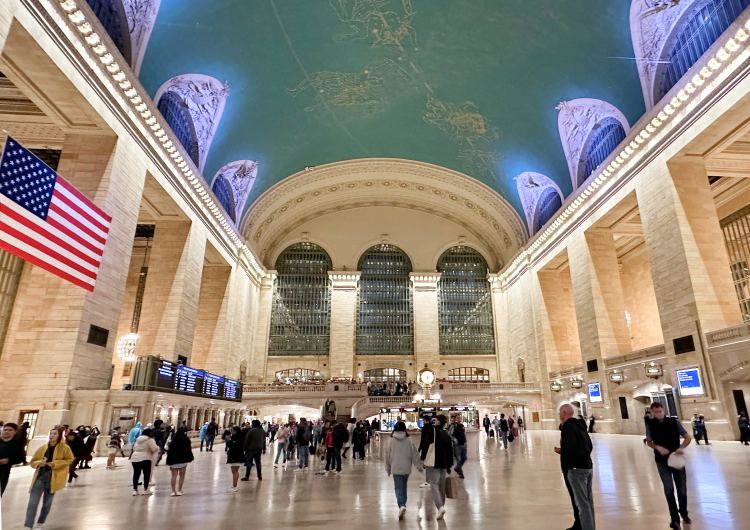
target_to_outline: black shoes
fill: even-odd
[[[670,523],[670,528],[674,530],[679,530],[681,529],[681,525],[679,521],[672,521],[674,522]]]
[[[239,480],[243,481],[249,481],[249,477],[244,477]]]
[[[681,518],[684,523],[689,525],[692,522],[690,518],[687,513],[683,513],[685,514],[680,514]]]

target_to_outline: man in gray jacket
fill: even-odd
[[[420,470],[422,468],[419,453],[416,448],[409,439],[405,423],[399,420],[395,425],[391,438],[390,444],[386,451],[386,455],[385,462],[387,474],[393,476],[396,499],[399,507],[398,517],[400,521],[405,516],[407,499],[407,485],[409,476],[413,466]]]

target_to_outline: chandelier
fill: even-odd
[[[116,346],[117,356],[124,362],[132,362],[136,359],[135,350],[138,337],[137,333],[130,332],[119,339]]]

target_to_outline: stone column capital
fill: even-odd
[[[271,289],[273,286],[276,279],[278,275],[277,271],[273,270],[269,270],[263,277],[261,281],[261,289]]]
[[[361,272],[355,271],[329,271],[328,274],[332,284],[332,289],[337,290],[356,290],[359,279],[361,275]]]
[[[437,289],[438,283],[443,273],[435,272],[413,272],[409,274],[414,290],[419,291],[436,291]]]
[[[492,291],[501,291],[503,287],[502,277],[500,273],[490,273],[487,275],[487,279],[490,284]]]

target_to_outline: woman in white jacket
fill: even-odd
[[[411,443],[404,421],[399,421],[395,425],[391,438],[390,444],[386,452],[385,462],[387,474],[393,476],[395,493],[399,509],[398,516],[399,520],[403,519],[406,511],[407,495],[407,488],[408,480],[412,467],[416,467],[419,471],[422,467],[417,448]]]
[[[160,450],[157,444],[153,438],[154,433],[152,429],[147,428],[143,432],[136,440],[133,446],[133,451],[130,459],[133,469],[133,496],[138,495],[138,485],[140,480],[141,472],[143,475],[144,495],[152,495],[149,485],[153,463]]]

